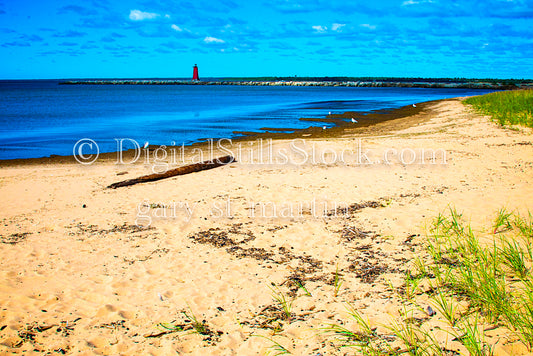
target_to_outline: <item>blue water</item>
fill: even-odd
[[[332,125],[298,120],[302,118],[323,118],[329,113],[342,113],[346,111],[357,111],[361,112],[398,107],[430,100],[488,93],[488,90],[397,88],[304,87],[259,86],[125,85],[59,85],[57,81],[0,81],[0,159],[33,158],[53,155],[71,155],[75,142],[82,138],[91,138],[97,142],[101,152],[113,152],[118,147],[114,138],[131,138],[142,144],[147,141],[155,145],[188,144],[207,138],[230,138],[238,136],[234,131],[258,131],[262,128],[285,128],[300,129],[315,125]]]

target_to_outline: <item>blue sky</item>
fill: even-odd
[[[106,1],[0,0],[0,79],[130,77],[191,77],[193,64],[198,63],[201,77],[238,76],[390,76],[533,78],[533,0],[440,1],[434,0],[341,1],[337,0],[210,0],[200,1],[184,0]]]

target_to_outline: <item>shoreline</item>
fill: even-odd
[[[451,99],[442,99],[418,103],[415,108],[411,105],[390,109],[383,109],[367,112],[345,112],[341,114],[334,114],[328,115],[324,118],[300,118],[301,121],[332,123],[336,126],[325,129],[319,126],[313,126],[303,129],[279,128],[264,128],[270,130],[265,132],[256,132],[234,131],[233,133],[241,136],[230,138],[234,143],[240,143],[262,139],[281,140],[332,138],[340,137],[346,133],[357,134],[358,131],[368,133],[372,131],[367,128],[373,127],[381,123],[387,123],[395,120],[408,118],[422,113],[435,103]],[[5,167],[47,164],[67,164],[78,163],[73,155],[51,155],[46,157],[8,159],[0,160],[0,168]],[[189,152],[194,149],[205,149],[208,143],[204,140],[185,145],[174,146],[164,145],[168,150],[184,148]],[[95,163],[109,162],[116,159],[119,155],[119,151],[100,153]],[[122,151],[122,157],[126,160],[131,160],[137,152],[133,149]],[[149,145],[148,149],[153,150],[162,146],[154,145]],[[356,124],[345,120],[353,118],[357,120]],[[218,137],[220,138],[209,138],[215,141],[229,138]],[[380,133],[387,130],[383,127],[379,127]],[[289,130],[294,132],[284,132]]]

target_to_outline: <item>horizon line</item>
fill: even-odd
[[[504,81],[508,80],[513,81],[533,81],[533,79],[524,77],[520,78],[516,77],[507,78],[489,77],[430,77],[408,76],[332,76],[329,75],[325,76],[220,76],[204,77],[199,81],[211,81],[208,79],[230,80],[260,80],[264,81],[277,80],[311,80],[316,79],[335,81],[347,81],[369,79],[374,80],[378,79],[393,80],[411,79],[430,80],[455,80],[453,81],[464,80],[472,81],[475,80],[480,81],[484,80],[497,81],[495,80]],[[179,80],[192,81],[191,77],[179,77],[174,77],[76,77],[54,78],[0,78],[0,81],[53,81],[57,80],[61,81],[76,80]]]

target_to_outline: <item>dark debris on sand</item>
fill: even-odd
[[[229,229],[225,231],[218,228],[209,228],[208,230],[200,231],[198,233],[188,236],[196,243],[205,244],[209,244],[215,247],[220,248],[234,246],[254,240],[256,238],[250,230],[242,231],[242,224],[233,224]],[[230,238],[230,234],[234,236]]]
[[[383,274],[388,273],[399,273],[402,271],[398,268],[392,267],[388,264],[385,263],[388,256],[380,251],[375,251],[375,245],[371,244],[360,244],[354,248],[358,251],[358,255],[347,268],[351,272],[364,283],[372,284]]]
[[[249,247],[251,248],[245,248],[238,246],[233,246],[226,249],[227,252],[239,258],[249,257],[258,260],[263,260],[263,261],[267,260],[274,261],[272,257],[275,255],[271,252],[263,248]]]
[[[341,238],[346,241],[350,242],[354,240],[359,240],[369,238],[369,237],[373,239],[378,236],[375,232],[369,231],[365,231],[357,227],[353,226],[346,226],[341,230],[337,231],[337,233],[340,233]]]
[[[87,225],[80,223],[73,225],[69,225],[65,227],[77,230],[69,232],[69,236],[94,236],[103,237],[113,233],[139,234],[139,235],[155,229],[154,227],[145,227],[124,223],[121,225],[115,225],[108,229],[100,229],[97,225],[91,224],[92,225]]]
[[[16,233],[6,236],[0,235],[0,241],[1,243],[14,245],[19,243],[23,241],[27,238],[27,236],[31,234],[30,232],[24,232],[22,233]]]
[[[336,209],[328,211],[327,216],[348,216],[353,215],[359,211],[366,208],[377,208],[384,207],[383,202],[379,201],[365,201],[367,202],[355,203],[350,205],[346,207],[340,207]]]

